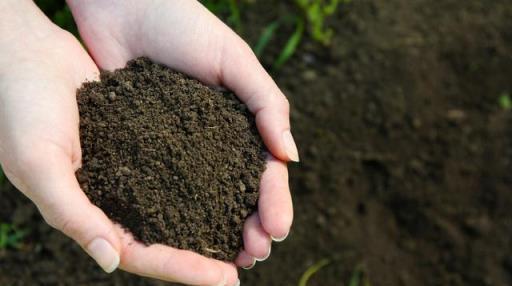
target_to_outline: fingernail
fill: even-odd
[[[241,283],[239,279],[237,279],[237,281],[234,286],[240,286],[240,282]]]
[[[280,238],[278,238],[271,236],[271,237],[274,242],[281,242],[283,241],[288,237],[289,233],[289,231],[287,234]]]
[[[225,275],[223,273],[223,280],[218,284],[215,286],[226,286],[227,282],[227,279]]]
[[[255,265],[256,263],[256,259],[254,258],[253,257],[252,264],[246,267],[242,267],[243,269],[248,270],[252,269]]]
[[[119,265],[120,261],[119,255],[115,249],[111,246],[109,242],[102,238],[97,238],[90,242],[86,249],[87,252],[97,263],[105,272],[110,273],[117,269]]]
[[[271,253],[271,247],[270,245],[268,252],[268,253],[265,257],[261,258],[255,258],[256,261],[260,262],[264,261],[268,259]]]
[[[293,137],[290,130],[287,130],[283,132],[283,139],[285,150],[290,160],[294,161],[295,162],[299,162],[299,157],[298,150]]]

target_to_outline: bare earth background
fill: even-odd
[[[508,0],[436,0],[355,0],[340,9],[329,21],[336,34],[328,49],[306,37],[293,57],[274,76],[292,103],[293,130],[300,147],[302,164],[291,166],[291,184],[294,197],[296,219],[290,236],[284,243],[274,245],[271,258],[249,271],[241,271],[242,285],[297,285],[299,278],[313,263],[328,258],[332,262],[310,279],[309,286],[347,285],[355,269],[359,269],[372,285],[437,285],[512,286],[512,111],[499,107],[498,97],[512,92],[512,3]],[[73,242],[44,224],[35,207],[7,183],[0,187],[0,221],[13,224],[29,231],[20,248],[0,250],[0,285],[165,285],[157,281],[138,277],[119,271],[111,275],[104,274]],[[254,45],[266,24],[293,9],[288,1],[257,0],[242,11],[245,38]],[[284,29],[263,55],[263,62],[269,66],[291,32]]]

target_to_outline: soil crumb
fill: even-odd
[[[144,58],[139,58],[128,63],[127,67],[113,72],[102,72],[100,82],[87,82],[78,92],[80,120],[80,136],[83,153],[83,166],[77,173],[77,177],[84,191],[93,203],[100,207],[110,218],[119,223],[133,234],[136,239],[146,244],[161,243],[182,249],[191,250],[206,256],[222,260],[233,260],[243,246],[242,235],[244,220],[256,209],[259,182],[265,163],[265,148],[256,128],[254,118],[245,105],[231,93],[218,91],[182,74]]]

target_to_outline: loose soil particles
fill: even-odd
[[[308,286],[346,286],[356,266],[360,265],[373,286],[512,286],[512,112],[500,108],[497,102],[500,94],[512,92],[512,6],[509,0],[413,0],[357,0],[345,5],[327,22],[336,30],[331,47],[323,47],[306,38],[293,58],[274,76],[291,101],[293,132],[300,149],[301,164],[290,168],[291,189],[294,197],[295,217],[292,232],[285,242],[273,245],[271,258],[249,271],[240,271],[243,286],[295,286],[308,267],[326,257],[332,261],[309,280]],[[157,281],[120,272],[107,276],[71,241],[44,224],[33,206],[6,185],[0,192],[0,219],[32,230],[22,250],[8,250],[0,255],[0,285],[169,285]],[[244,34],[251,44],[255,43],[266,25],[293,10],[290,1],[259,0],[243,8]],[[295,27],[290,26],[288,30],[280,30],[277,39],[266,49],[263,62],[270,65]]]
[[[129,62],[126,68],[101,74],[101,81],[87,83],[77,92],[80,116],[80,136],[83,153],[83,166],[77,173],[77,177],[84,191],[94,204],[98,205],[110,218],[119,223],[145,244],[160,243],[183,249],[192,250],[204,255],[223,260],[233,260],[241,249],[243,224],[246,217],[256,209],[259,180],[265,164],[264,146],[256,128],[253,116],[241,102],[231,93],[217,91],[181,74],[142,58]]]

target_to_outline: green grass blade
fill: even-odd
[[[504,93],[499,97],[498,102],[501,108],[505,110],[509,110],[512,109],[512,99],[508,93]]]
[[[298,286],[307,286],[307,284],[310,278],[321,269],[326,266],[331,262],[327,259],[323,259],[321,260],[310,267],[304,272],[299,281],[299,282]]]
[[[357,265],[353,272],[350,280],[348,286],[369,286],[371,285],[369,280],[367,276],[366,275],[364,267],[361,265]]]
[[[232,24],[234,28],[237,32],[241,32],[242,28],[241,20],[240,11],[237,1],[238,0],[229,0],[229,5],[230,15],[228,21]]]
[[[4,223],[0,223],[0,249],[11,248],[19,249],[22,245],[22,241],[29,232],[26,230],[17,229],[16,227],[11,224]]]
[[[274,36],[277,29],[280,25],[281,24],[277,21],[272,22],[272,23],[265,27],[257,43],[253,48],[254,52],[258,58],[263,54],[263,52],[268,45],[270,41]]]
[[[361,286],[360,283],[361,277],[361,273],[360,269],[356,268],[356,269],[353,273],[349,282],[349,286]]]
[[[323,11],[324,9],[324,14],[328,16],[329,15],[331,15],[335,13],[340,2],[340,0],[331,0],[329,4],[325,6],[324,5]],[[349,1],[344,1],[347,2]]]
[[[2,223],[0,225],[0,249],[4,249],[7,247],[8,239],[9,225]]]
[[[296,28],[294,32],[289,39],[277,59],[274,63],[273,68],[275,69],[279,69],[288,59],[292,57],[301,41],[304,31],[304,23],[303,19],[298,19],[297,22]]]
[[[22,243],[22,241],[28,233],[27,231],[23,230],[12,229],[13,231],[13,233],[9,236],[8,237],[7,241],[7,245],[13,248],[18,249],[21,247]]]

